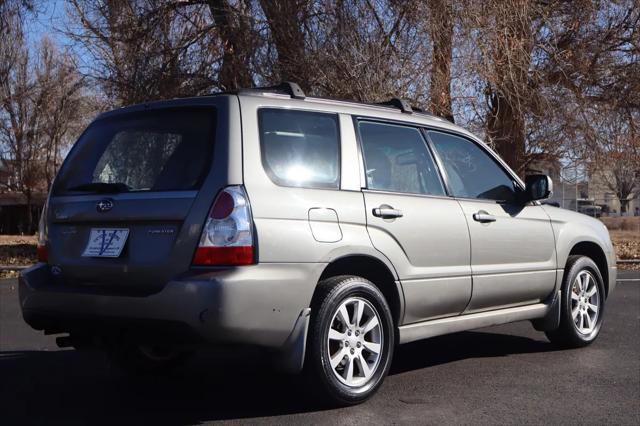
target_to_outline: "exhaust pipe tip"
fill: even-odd
[[[78,349],[91,347],[93,342],[91,337],[87,336],[76,336],[71,335],[67,336],[56,337],[56,343],[59,348],[73,348]]]
[[[56,338],[56,343],[59,348],[65,348],[72,347],[74,346],[73,341],[74,339],[70,336],[62,336]]]

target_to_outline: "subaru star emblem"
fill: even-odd
[[[99,201],[96,206],[98,212],[105,212],[110,211],[113,207],[114,204],[112,199],[104,199],[100,201]]]

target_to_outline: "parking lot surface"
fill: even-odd
[[[181,369],[166,377],[131,380],[115,371],[100,353],[57,349],[54,338],[32,330],[23,322],[19,311],[16,280],[0,280],[0,424],[163,424],[194,425],[220,421],[247,424],[493,424],[640,424],[640,272],[620,273],[617,290],[607,302],[605,324],[597,341],[588,348],[576,350],[557,350],[528,323],[518,323],[440,337],[399,347],[389,376],[380,390],[370,401],[355,407],[335,409],[321,405],[309,396],[303,379],[271,373],[262,363],[243,353],[222,357],[213,353],[200,354]]]

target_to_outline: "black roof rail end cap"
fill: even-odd
[[[387,101],[378,103],[377,105],[390,106],[391,106],[395,107],[399,109],[404,113],[412,114],[413,110],[411,106],[406,100],[399,98],[393,98]]]
[[[238,92],[240,93],[244,91],[263,91],[268,92],[283,93],[288,95],[292,98],[299,99],[305,99],[306,95],[297,83],[293,82],[286,81],[280,83],[276,85],[270,86],[255,87],[244,89],[239,89]]]
[[[297,83],[288,81],[283,81],[279,86],[280,89],[290,94],[291,97],[297,99],[304,99],[306,96],[302,89]]]

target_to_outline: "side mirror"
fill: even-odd
[[[552,194],[553,188],[552,180],[546,175],[537,174],[533,175],[526,176],[525,181],[526,187],[525,191],[526,195],[526,201],[541,200],[549,198]]]

